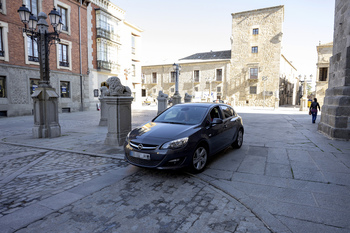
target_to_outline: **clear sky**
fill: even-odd
[[[285,16],[283,26],[282,52],[285,56],[297,69],[298,74],[310,76],[311,73],[315,78],[316,73],[317,53],[316,46],[320,43],[328,43],[333,41],[334,11],[335,0],[179,0],[175,1],[165,0],[111,0],[115,4],[126,11],[125,20],[145,30],[142,34],[142,64],[161,62],[173,63],[179,59],[200,52],[230,50],[230,38],[232,30],[232,13],[282,5],[285,7]]]

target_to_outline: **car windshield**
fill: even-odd
[[[170,108],[164,112],[155,119],[154,118],[154,122],[164,123],[181,124],[186,124],[193,125],[201,123],[206,113],[207,109],[206,107],[194,106],[189,107],[187,106],[176,105],[176,106]]]

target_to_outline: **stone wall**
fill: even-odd
[[[333,48],[333,55],[330,60],[330,71],[329,84],[324,101],[324,104],[322,108],[321,121],[318,126],[319,131],[323,132],[332,138],[350,140],[350,16],[350,1],[336,0],[335,7],[334,33]]]

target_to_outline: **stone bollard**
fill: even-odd
[[[163,111],[167,108],[168,100],[168,95],[163,93],[162,91],[159,91],[159,94],[157,98],[158,102],[158,110],[157,114],[161,113]]]
[[[192,95],[190,95],[187,93],[185,93],[184,102],[187,103],[192,101]]]
[[[109,145],[118,146],[123,146],[127,135],[131,130],[131,104],[133,100],[133,97],[131,97],[131,91],[129,87],[122,85],[118,77],[110,77],[107,81],[109,88],[104,99],[106,102],[106,106],[108,114],[107,121],[108,127],[108,131],[107,136],[105,140],[105,144]]]
[[[100,119],[99,126],[107,126],[108,118],[108,111],[106,102],[105,97],[106,93],[108,90],[109,89],[105,86],[100,87],[101,95],[99,99],[100,103]]]

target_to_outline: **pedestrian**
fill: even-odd
[[[317,103],[317,98],[314,98],[314,100],[311,104],[309,109],[309,113],[311,113],[312,117],[312,123],[315,123],[317,116],[317,107],[320,111],[320,106],[318,102]]]

